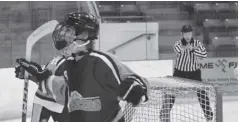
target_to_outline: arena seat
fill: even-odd
[[[145,15],[154,16],[155,19],[158,20],[188,20],[189,18],[189,13],[184,11],[169,12],[160,12],[160,11],[157,13],[148,13]]]
[[[137,3],[134,1],[116,1],[115,3],[118,5],[135,5]]]
[[[216,15],[218,19],[222,19],[222,20],[227,18],[230,19],[234,19],[238,18],[238,13],[234,11],[229,11],[231,12],[225,11],[219,11],[221,12],[217,12]]]
[[[221,20],[217,19],[205,19],[203,23],[203,26],[207,28],[214,27],[223,27],[224,25]]]
[[[159,29],[159,34],[158,32],[159,36],[180,36],[181,34],[181,29]]]
[[[238,46],[237,48],[238,44],[238,40],[237,37],[216,37],[212,39],[212,44],[214,48],[213,47],[214,51],[213,49],[214,53],[214,56],[219,57],[234,57],[238,55]]]
[[[149,2],[147,1],[136,1],[136,6],[140,8],[141,11],[148,11],[146,10],[151,9],[149,5]]]
[[[194,8],[196,12],[201,11],[213,11],[212,5],[209,3],[196,3],[195,5],[194,3]]]
[[[98,5],[114,5],[115,3],[115,1],[97,1]]]
[[[217,47],[221,45],[236,45],[233,37],[214,37],[212,40],[212,45],[215,47]]]
[[[208,33],[209,39],[210,40],[211,40],[215,37],[227,37],[228,35],[228,33],[226,32],[210,32]]]
[[[232,9],[237,12],[238,10],[238,2],[234,2],[236,3],[231,4]]]
[[[136,1],[135,4],[138,5],[148,5],[149,3],[149,1]]]
[[[149,2],[148,6],[149,4],[150,8],[179,8],[180,2],[178,1],[147,1]]]
[[[192,25],[193,27],[194,24],[192,20],[162,20],[158,21],[159,25],[158,23],[159,26],[159,29],[181,29],[183,25]]]
[[[154,18],[150,16],[104,16],[106,17],[102,17],[103,22],[106,23],[116,23],[123,22],[121,23],[130,22],[149,22]]]
[[[150,8],[150,9],[143,11],[147,14],[156,14],[160,12],[161,13],[168,13],[173,12],[177,12],[181,11],[177,8]]]
[[[120,15],[123,16],[140,16],[141,13],[138,8],[134,5],[121,5],[120,8]]]
[[[228,36],[234,37],[238,36],[238,31],[228,31]]]
[[[222,11],[232,11],[233,10],[230,3],[217,3],[213,4],[213,9],[214,7],[215,11],[219,12]]]
[[[103,16],[115,16],[116,14],[116,7],[113,5],[99,5],[98,9],[99,8],[100,15]]]
[[[211,4],[209,3],[198,3],[194,4],[194,12],[195,10],[194,19],[195,19],[197,24],[200,25],[202,25],[204,19],[208,18],[209,19],[215,19],[216,17],[215,11],[214,10]]]
[[[238,19],[226,19],[223,21],[226,27],[236,27],[237,29],[238,23]]]
[[[33,3],[35,8],[49,8],[50,3],[47,1],[37,1]],[[62,3],[65,5],[67,4]]]

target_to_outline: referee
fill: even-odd
[[[201,71],[198,66],[198,59],[207,57],[207,53],[205,48],[200,41],[197,40],[192,37],[192,33],[193,29],[190,25],[184,25],[181,30],[183,38],[181,39],[175,43],[174,47],[173,47],[175,52],[177,55],[176,64],[175,64],[173,76],[178,77],[190,79],[200,81],[202,81],[201,76]],[[204,112],[205,117],[208,121],[213,119],[213,113],[211,109],[209,99],[206,92],[203,90],[198,90],[197,93],[198,99],[202,108]],[[170,118],[170,115],[169,115],[175,101],[175,96],[171,94],[164,95],[166,96],[164,97],[170,99],[168,100],[163,101],[163,105],[160,113],[161,121],[166,122],[168,122],[167,118]]]

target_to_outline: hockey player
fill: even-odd
[[[148,86],[147,81],[143,78],[134,73],[128,68],[124,65],[115,57],[109,54],[89,49],[87,45],[91,44],[97,38],[98,34],[99,26],[97,19],[92,15],[81,11],[82,12],[71,13],[67,15],[65,22],[59,24],[53,33],[53,39],[56,49],[61,50],[69,55],[66,62],[66,68],[70,95],[68,101],[69,114],[70,122],[125,122],[124,117],[117,118],[122,112],[119,102],[121,100],[131,103],[135,106],[139,105],[142,101],[147,101]],[[71,33],[66,33],[66,28]]]
[[[38,64],[33,62],[29,62],[22,58],[16,60],[20,65],[16,66],[15,72],[17,78],[23,79],[25,70],[30,74],[29,80],[33,81],[39,85],[39,87],[35,95],[31,120],[31,122],[47,122],[51,116],[55,122],[68,122],[68,108],[67,110],[68,87],[66,83],[66,79],[64,77],[64,63],[65,59],[61,56],[58,56],[54,58],[43,68]],[[54,85],[54,88],[47,87],[45,86],[49,85],[49,81],[44,79],[55,76],[58,76],[57,81],[58,85]],[[56,100],[54,96],[54,94],[57,93],[58,96]],[[51,83],[52,84],[55,82]],[[61,87],[56,87],[59,86]]]
[[[34,62],[29,62],[22,58],[16,60],[19,65],[15,67],[15,71],[16,77],[20,79],[24,79],[24,72],[26,71],[30,74],[29,79],[34,82],[38,84],[39,87],[35,95],[31,120],[31,122],[47,122],[51,116],[55,122],[67,122],[69,121],[68,114],[67,102],[68,98],[68,87],[66,78],[64,76],[65,67],[64,66],[66,59],[62,56],[57,56],[52,59],[46,66],[42,67],[38,64]]]

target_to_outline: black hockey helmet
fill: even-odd
[[[75,39],[76,35],[77,35],[83,32],[83,31],[87,31],[88,33],[88,38],[81,41],[91,41],[97,39],[98,35],[99,28],[99,24],[97,18],[92,15],[82,11],[80,12],[75,12],[67,14],[65,18],[64,22],[59,23],[55,28],[52,35],[55,47],[56,47],[56,49],[60,50],[67,46],[68,44],[72,43]]]
[[[88,35],[89,34],[87,39],[85,40],[93,40],[98,38],[99,24],[98,20],[97,19],[94,15],[87,13],[83,11],[79,11],[81,12],[73,12],[68,14],[65,18],[65,24],[71,26],[73,26],[74,27],[76,31],[76,35],[79,34],[84,31],[88,31]]]

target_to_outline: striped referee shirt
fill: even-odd
[[[189,49],[185,49],[182,53],[181,50],[182,46],[183,48],[182,41],[182,40],[177,41],[174,46],[174,50],[177,55],[176,63],[175,64],[175,68],[180,71],[197,71],[195,70],[199,69],[198,64],[198,59],[201,58],[205,58],[207,57],[207,53],[205,48],[202,43],[198,40],[194,39],[192,39],[190,43],[187,43],[194,47],[198,47],[195,50],[191,51]]]

